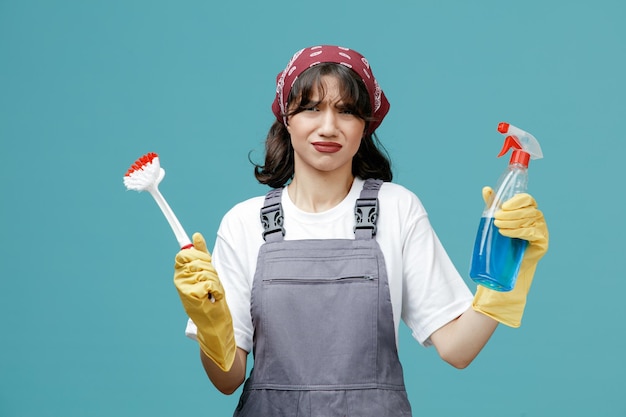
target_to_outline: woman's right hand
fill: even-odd
[[[203,352],[224,371],[228,371],[231,367],[234,360],[236,349],[232,320],[229,309],[224,296],[224,289],[212,264],[212,258],[208,251],[203,236],[199,233],[195,233],[192,237],[194,248],[182,249],[176,256],[175,261],[174,282],[185,311],[197,327],[197,339]]]

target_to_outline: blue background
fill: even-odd
[[[314,1],[67,1],[0,0],[0,244],[0,416],[230,416],[241,391],[230,397],[219,394],[203,374],[196,344],[183,336],[186,318],[171,280],[176,241],[150,194],[125,191],[121,178],[132,162],[146,152],[157,152],[167,173],[160,188],[188,232],[202,231],[211,244],[223,213],[238,201],[266,191],[254,181],[249,157],[261,161],[264,137],[273,117],[270,111],[275,76],[298,48],[324,42],[349,46],[365,54],[391,103],[391,111],[378,133],[394,160],[395,180],[420,196],[440,237],[461,273],[466,277],[474,236],[482,209],[481,186],[494,183],[508,161],[496,158],[502,139],[495,128],[503,120],[532,132],[541,142],[546,158],[530,164],[530,189],[547,217],[552,244],[536,275],[521,329],[499,328],[484,351],[467,370],[459,371],[440,361],[434,349],[422,349],[402,326],[400,350],[415,416],[626,416],[624,374],[626,370],[624,250],[624,131],[626,83],[626,7],[622,1]]]

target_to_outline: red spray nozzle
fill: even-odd
[[[510,124],[505,122],[501,122],[500,124],[499,122],[498,129],[497,127],[498,132],[504,134],[508,132],[510,125]]]
[[[506,135],[504,145],[498,157],[500,157],[507,153],[509,149],[514,149],[509,163],[519,163],[527,167],[530,159],[539,159],[543,157],[541,149],[537,140],[531,134],[513,126],[505,122],[500,122],[497,129],[499,133]]]

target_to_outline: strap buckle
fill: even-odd
[[[262,234],[264,240],[266,240],[266,236],[277,232],[281,232],[283,237],[285,235],[285,231],[283,225],[284,218],[283,215],[282,206],[279,202],[278,203],[263,207],[260,212],[260,219],[263,226],[264,230]]]
[[[356,223],[354,227],[354,232],[363,229],[371,229],[372,236],[376,234],[377,228],[376,224],[379,207],[377,198],[360,198],[356,200],[355,209],[355,219]]]

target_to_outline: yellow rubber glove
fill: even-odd
[[[482,313],[508,326],[516,328],[520,326],[528,294],[538,262],[548,250],[549,233],[543,214],[537,207],[535,200],[528,194],[522,193],[516,195],[502,205],[501,210],[496,211],[494,224],[499,228],[501,234],[505,236],[527,240],[528,244],[520,267],[514,289],[508,292],[498,292],[479,285],[473,301],[473,309]],[[483,197],[486,203],[490,201],[493,191],[490,187],[483,187]]]
[[[174,283],[177,289],[184,308],[188,315],[197,327],[197,337],[201,350],[224,371],[230,370],[235,357],[236,347],[232,320],[229,308],[224,297],[224,290],[214,267],[203,236],[199,233],[195,233],[192,237],[194,248],[183,249],[176,255],[175,264]]]

